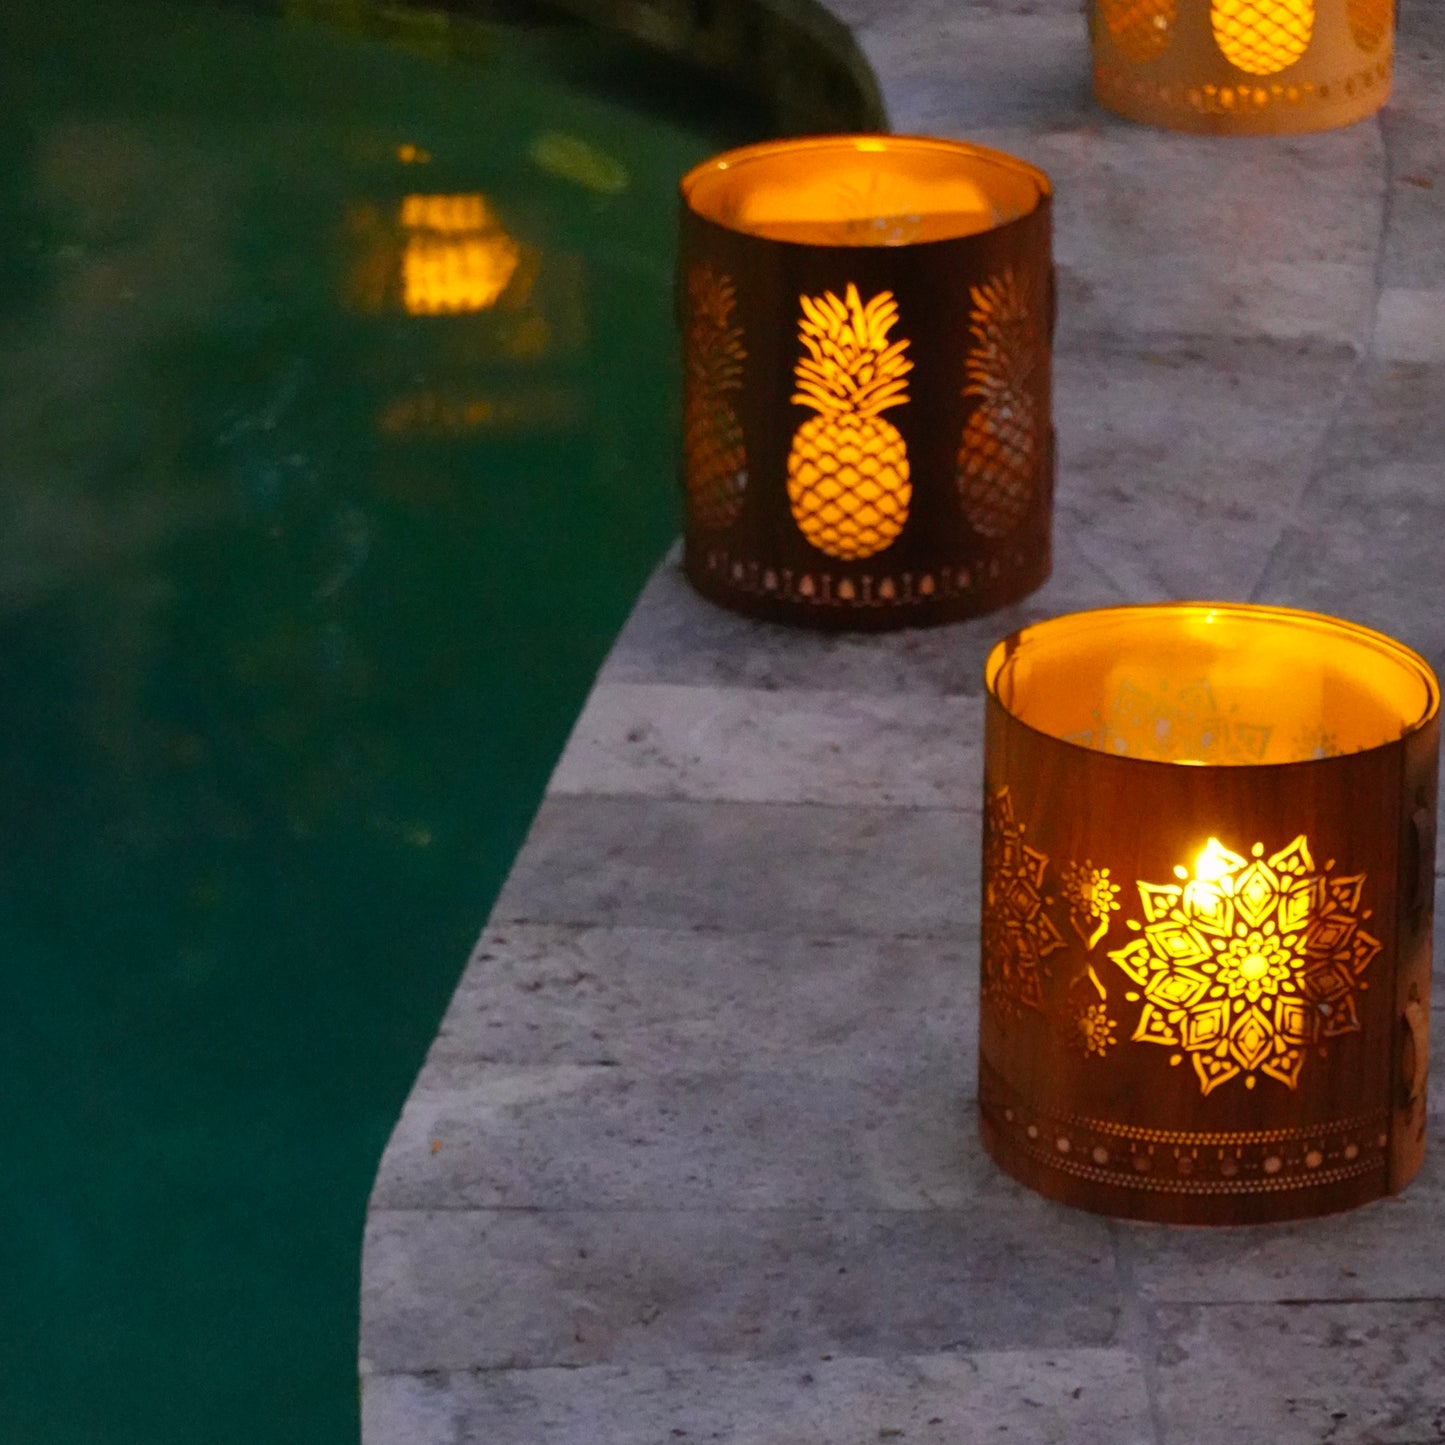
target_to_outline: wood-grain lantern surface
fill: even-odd
[[[824,628],[876,629],[947,621],[1004,606],[1036,588],[1049,573],[1053,475],[1050,368],[1053,309],[1049,180],[1023,161],[964,143],[923,137],[833,136],[761,144],[716,156],[684,177],[679,297],[684,359],[683,465],[686,573],[704,596],[750,614]]]
[[[1191,1223],[1244,1223],[1311,1215],[1352,1206],[1399,1190],[1423,1158],[1431,959],[1439,686],[1421,658],[1381,634],[1316,614],[1236,604],[1171,604],[1074,614],[1024,629],[997,645],[987,662],[979,1106],[984,1144],[1003,1169],[1047,1196],[1112,1215]]]
[[[1305,132],[1339,127],[1371,115],[1385,103],[1391,87],[1396,0],[1092,0],[1092,41],[1095,96],[1101,104],[1131,119],[1171,129],[1226,134]]]

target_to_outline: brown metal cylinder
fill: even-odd
[[[1316,614],[1258,606],[1186,603],[1077,613],[1024,629],[997,645],[987,664],[979,1108],[984,1145],[1004,1170],[1045,1195],[1106,1214],[1171,1222],[1236,1224],[1307,1216],[1353,1206],[1403,1188],[1423,1158],[1432,930],[1439,687],[1421,658],[1379,633]]]
[[[1346,125],[1373,114],[1389,99],[1396,20],[1395,0],[1092,0],[1091,25],[1095,97],[1101,105],[1131,119],[1170,129],[1221,134],[1270,134],[1315,131]]]
[[[920,137],[835,136],[766,143],[719,155],[684,177],[678,296],[684,358],[683,478],[686,575],[711,600],[751,615],[821,628],[880,629],[953,620],[1012,603],[1038,586],[1049,573],[1054,458],[1050,370],[1054,302],[1048,178],[1012,157],[959,142]]]

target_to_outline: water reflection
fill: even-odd
[[[11,1189],[0,1200],[7,1305],[24,1326],[0,1353],[0,1442],[276,1445],[354,1442],[357,1238],[374,1164],[443,1004],[609,641],[671,531],[673,178],[718,145],[572,94],[510,60],[479,74],[248,11],[159,0],[52,0],[0,6],[0,203],[0,817],[0,1087],[11,1106]],[[527,147],[552,126],[627,160],[627,206],[538,170]],[[260,1420],[243,1408],[259,1379],[277,1383],[285,1406]]]
[[[540,386],[490,394],[470,393],[463,390],[424,390],[397,397],[383,407],[378,418],[378,431],[384,436],[456,436],[479,431],[526,431],[575,426],[586,416],[582,396],[561,386]]]
[[[408,195],[402,202],[399,225],[407,237],[401,261],[402,305],[412,315],[454,314],[487,310],[497,302],[518,272],[522,250],[501,226],[481,193],[454,195]],[[524,290],[530,290],[530,276],[524,276]]]
[[[596,146],[575,135],[554,131],[546,131],[534,138],[528,149],[528,156],[538,168],[559,178],[603,195],[618,195],[627,189],[630,181],[629,173],[622,163]]]
[[[521,227],[504,221],[501,207],[487,194],[477,192],[407,193],[390,203],[378,198],[351,202],[343,226],[348,257],[344,293],[348,308],[371,316],[400,315],[424,322],[426,332],[387,332],[387,347],[373,350],[379,372],[402,378],[376,409],[376,430],[383,437],[457,437],[476,432],[523,433],[573,428],[590,413],[587,397],[570,365],[585,352],[589,339],[587,266],[580,254],[552,243],[549,247]],[[518,370],[544,372],[546,380],[522,382],[512,379]],[[425,359],[425,380],[411,363]]]
[[[536,278],[539,258],[535,251],[524,247],[508,233],[485,196],[480,193],[408,195],[402,198],[393,223],[381,204],[363,201],[352,206],[345,226],[356,254],[348,273],[347,298],[352,308],[377,313],[397,304],[407,314],[419,316],[458,315],[486,311],[501,303],[514,310],[525,308]]]

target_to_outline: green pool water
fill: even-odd
[[[0,5],[0,1048],[5,1148],[0,1184],[0,1440],[7,1445],[260,1445],[354,1441],[356,1296],[363,1209],[379,1151],[589,684],[637,589],[673,532],[674,366],[670,314],[675,177],[698,157],[760,129],[740,111],[679,120],[675,92],[647,102],[646,69],[573,31],[511,26],[463,62],[443,56],[423,28],[409,49],[302,17],[143,0]]]

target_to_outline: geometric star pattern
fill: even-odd
[[[987,811],[981,960],[982,996],[1007,1013],[1023,1007],[1043,1010],[1042,976],[1045,958],[1065,943],[1046,911],[1041,890],[1049,858],[1024,843],[1025,825],[1015,819],[1009,788],[1005,787],[989,799]]]
[[[1141,990],[1127,996],[1144,1004],[1132,1039],[1179,1049],[1172,1062],[1190,1057],[1204,1095],[1242,1074],[1251,1089],[1260,1073],[1295,1090],[1309,1050],[1361,1028],[1355,994],[1368,986],[1361,977],[1382,946],[1360,925],[1372,916],[1360,908],[1366,876],[1332,877],[1333,860],[1317,870],[1303,834],[1266,859],[1260,842],[1248,859],[1211,838],[1191,870],[1176,866],[1177,885],[1137,884],[1144,918],[1127,924],[1143,935],[1108,955]]]

